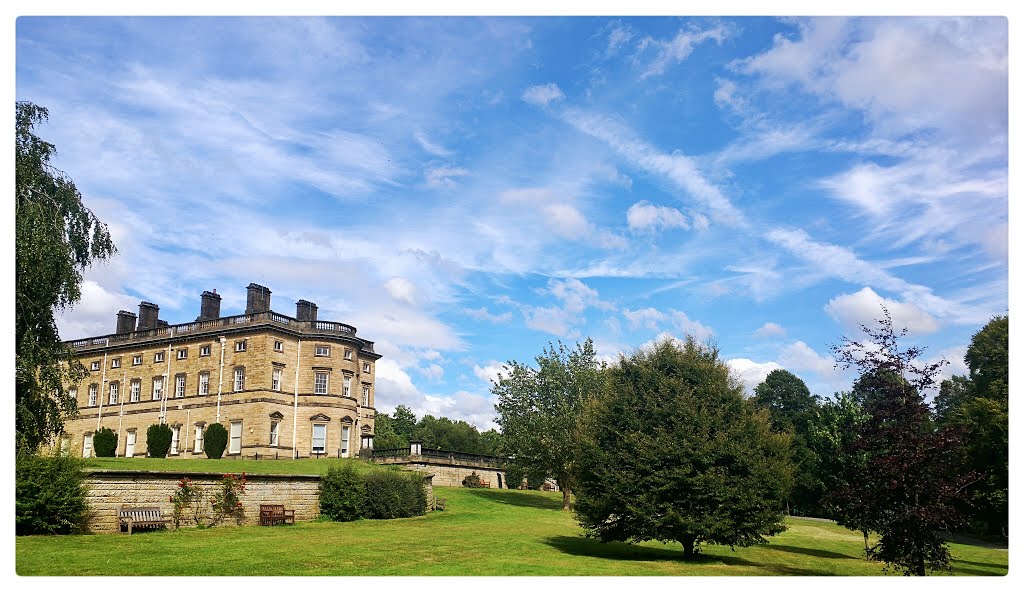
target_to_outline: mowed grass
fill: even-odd
[[[585,538],[570,514],[561,511],[561,494],[548,492],[435,488],[436,495],[447,498],[447,510],[409,519],[347,523],[309,522],[273,527],[225,527],[149,532],[130,535],[33,536],[16,538],[16,570],[19,575],[231,575],[474,575],[478,576],[565,575],[763,576],[768,575],[883,575],[882,566],[863,560],[863,537],[826,521],[790,518],[789,529],[766,545],[747,548],[704,546],[697,561],[684,562],[680,544],[605,544]],[[954,543],[953,575],[1005,575],[1008,568],[1007,550]]]
[[[324,475],[330,466],[349,464],[361,472],[370,470],[381,465],[375,465],[359,459],[340,459],[336,458],[280,460],[266,459],[262,460],[242,459],[174,458],[148,458],[144,457],[122,458],[102,458],[94,457],[83,460],[85,467],[95,469],[130,470],[181,473],[204,472],[225,474],[230,473],[308,475]]]

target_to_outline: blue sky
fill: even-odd
[[[990,317],[1008,312],[1008,29],[1004,18],[347,18],[20,18],[16,23],[16,97],[48,107],[51,119],[38,132],[58,147],[56,165],[70,174],[95,213],[111,227],[119,252],[115,259],[87,271],[82,301],[58,320],[62,337],[69,339],[112,333],[117,312],[151,300],[170,324],[194,320],[202,290],[218,289],[224,314],[241,314],[250,281],[270,287],[274,310],[291,315],[300,297],[318,303],[320,318],[352,323],[378,346],[377,401],[382,412],[404,403],[417,412],[465,419],[484,429],[494,426],[489,383],[506,360],[530,361],[549,341],[591,338],[608,361],[663,336],[712,338],[749,391],[773,368],[786,367],[823,397],[848,388],[853,375],[835,369],[828,347],[880,315],[882,302],[928,357],[949,359],[945,374],[965,373],[962,357],[971,337]]]

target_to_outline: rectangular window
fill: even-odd
[[[142,359],[143,359],[142,355],[135,355],[133,356],[132,365],[134,366],[141,365],[142,363]]]
[[[233,421],[230,425],[230,432],[229,453],[236,454],[240,453],[241,449],[242,431],[242,421]]]
[[[198,391],[198,395],[209,395],[209,372],[203,372],[199,374]]]
[[[274,368],[272,372],[272,390],[277,391],[281,391],[281,386],[282,370],[279,368]]]
[[[85,434],[83,441],[83,447],[82,458],[88,458],[92,456],[93,435],[91,434]]]
[[[370,364],[365,362],[364,361],[363,368],[363,373],[370,373]]]
[[[235,344],[235,351],[238,352],[245,352],[247,349],[247,341],[243,340],[241,341],[236,341]]]
[[[274,343],[274,351],[281,352],[285,351],[284,350],[283,345],[283,341],[276,340]]]
[[[321,345],[315,345],[315,356],[326,357],[330,356],[330,350],[329,346]]]
[[[349,445],[350,429],[347,425],[342,427],[341,444],[341,457],[347,457],[349,450]]]
[[[314,394],[328,394],[328,372],[315,371]]]
[[[197,453],[203,452],[203,447],[204,425],[198,423],[195,427],[195,437],[194,452]]]
[[[113,358],[111,362],[111,368],[112,368],[116,369],[121,367],[121,359],[119,358]]]
[[[182,348],[177,350],[177,359],[181,360],[183,359],[187,359],[187,356],[188,352],[187,348]]]
[[[344,352],[344,359],[349,360],[353,359],[352,358],[352,350],[350,349],[345,349]]]
[[[364,385],[362,389],[362,406],[369,406],[369,401],[370,387]]]
[[[170,451],[170,454],[178,454],[178,448],[180,432],[180,426],[172,426],[172,439]]]
[[[153,387],[152,400],[161,400],[162,396],[163,385],[163,381],[162,377],[155,377],[153,380]]]
[[[130,402],[138,402],[140,399],[141,385],[141,381],[136,379],[131,381],[130,386]]]
[[[312,451],[314,453],[324,453],[326,449],[326,432],[327,428],[326,424],[313,424]]]
[[[118,403],[119,387],[119,382],[111,382],[109,388],[109,393],[108,404],[114,405]]]
[[[343,381],[343,396],[347,397],[351,396],[350,392],[351,388],[351,376],[345,375]]]
[[[211,347],[209,345],[205,345],[200,347],[200,357],[210,356]]]
[[[68,398],[76,400],[76,405],[77,403],[77,387],[71,387],[68,391]]]
[[[245,386],[244,384],[245,380],[245,371],[243,367],[239,367],[234,369],[234,391],[237,392],[244,390]]]
[[[88,394],[89,395],[88,402],[89,407],[96,406],[97,403],[98,385],[94,384],[89,385]]]
[[[279,422],[272,422],[270,429],[270,446],[278,446]]]
[[[131,430],[127,432],[126,439],[125,457],[130,458],[134,456],[134,452],[137,439],[137,434],[135,430]]]
[[[186,376],[183,374],[177,374],[175,377],[175,392],[174,394],[175,398],[180,398],[184,397],[186,385]]]
[[[156,352],[154,356],[154,363],[163,362],[164,360],[164,352]]]
[[[90,366],[91,370],[92,371],[96,371],[100,370],[100,362],[98,361],[93,361]]]

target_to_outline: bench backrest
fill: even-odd
[[[284,504],[260,504],[260,512],[268,511],[273,512],[279,512],[284,513]]]
[[[162,520],[161,511],[159,507],[122,507],[119,511],[119,518],[131,518],[135,521],[154,520]]]

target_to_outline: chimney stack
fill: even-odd
[[[317,321],[317,305],[301,298],[296,304],[296,319],[300,321]]]
[[[159,311],[159,307],[155,304],[145,301],[139,303],[138,330],[151,329],[156,328]]]
[[[122,310],[117,313],[116,334],[132,333],[135,330],[137,314],[128,311]]]
[[[200,321],[211,320],[220,318],[220,312],[221,296],[214,292],[204,291],[201,296],[201,311],[199,317],[195,320]]]
[[[245,314],[254,314],[269,311],[270,307],[271,291],[267,288],[258,284],[250,283],[247,287],[247,304]]]

